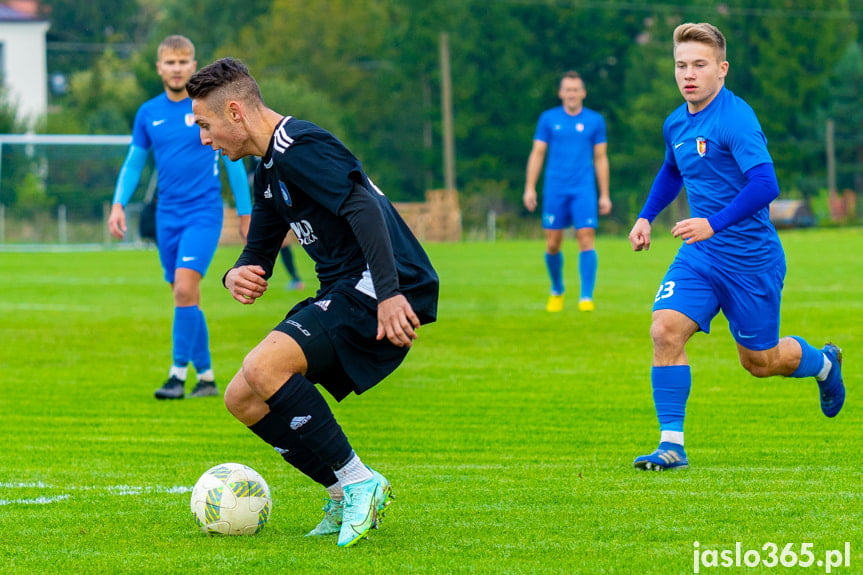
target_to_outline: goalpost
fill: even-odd
[[[131,135],[80,135],[0,134],[0,250],[46,247],[50,245],[85,246],[104,246],[112,242],[107,230],[107,218],[117,178],[131,140]],[[132,203],[127,208],[130,232],[123,243],[140,244],[137,222],[142,203]],[[154,170],[149,163],[141,179],[142,184],[151,188],[143,195],[151,195],[155,185]],[[139,192],[133,197],[144,199]]]

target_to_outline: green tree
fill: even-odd
[[[84,3],[80,0],[42,0],[39,5],[41,15],[51,22],[48,34],[48,70],[68,73],[89,68],[100,55],[99,45],[109,43],[133,43],[141,40],[141,32],[149,25],[149,21],[136,0],[88,0]]]
[[[0,166],[2,178],[0,182],[0,204],[7,205],[12,205],[16,203],[18,196],[17,191],[22,184],[29,170],[30,162],[26,157],[18,155],[14,156],[10,155],[9,150],[5,148],[5,156]],[[8,92],[4,89],[0,89],[0,133],[7,134],[17,134],[26,132],[26,125],[18,119],[17,108],[14,103],[9,100]]]
[[[837,166],[836,172],[837,186],[840,190],[846,188],[853,189],[858,195],[863,193],[863,108],[859,105],[863,97],[863,50],[858,42],[853,42],[846,48],[827,81],[827,89],[829,96],[828,104],[818,115],[818,126],[823,126],[827,119],[833,119]]]
[[[76,73],[71,79],[69,92],[63,113],[75,116],[80,126],[86,133],[99,134],[128,133],[131,129],[132,118],[144,97],[136,77],[131,71],[127,61],[121,60],[114,52],[109,50],[100,57],[92,68]]]

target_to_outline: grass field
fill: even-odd
[[[578,280],[574,240],[565,244],[570,301],[561,315],[544,312],[547,284],[541,241],[427,245],[441,278],[440,321],[424,328],[404,365],[377,388],[333,407],[359,455],[391,480],[396,499],[381,529],[352,549],[337,549],[334,539],[309,539],[302,536],[319,521],[324,491],[286,465],[279,456],[229,416],[219,398],[157,402],[151,394],[167,375],[172,301],[161,276],[155,251],[75,253],[0,253],[0,443],[0,572],[17,574],[218,573],[693,573],[695,552],[757,550],[769,565],[770,542],[800,554],[803,543],[812,543],[811,567],[700,567],[700,573],[825,573],[827,551],[850,549],[849,565],[831,569],[835,573],[863,573],[863,431],[859,387],[863,341],[863,230],[851,229],[783,232],[789,270],[784,293],[782,333],[801,335],[819,347],[830,338],[845,349],[848,403],[835,421],[821,416],[814,380],[754,379],[741,368],[724,318],[715,319],[711,336],[697,334],[688,347],[694,379],[686,430],[691,469],[667,474],[635,472],[631,459],[656,448],[658,434],[649,379],[651,348],[648,332],[653,294],[678,245],[671,238],[656,239],[649,253],[633,254],[624,238],[600,238],[596,313],[582,315],[575,308]],[[189,511],[190,488],[205,469],[228,460],[249,464],[267,479],[275,499],[270,522],[254,537],[206,537],[197,530]],[[253,306],[239,306],[218,283],[236,256],[236,249],[221,249],[203,286],[217,379],[225,385],[244,357],[299,297],[281,289],[287,279],[280,268],[269,293]],[[300,270],[311,280],[311,262],[299,256]]]

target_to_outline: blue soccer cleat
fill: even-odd
[[[635,468],[643,470],[661,471],[675,469],[683,469],[688,468],[688,461],[683,446],[675,443],[667,442],[661,442],[657,450],[650,454],[637,457],[633,464]]]
[[[819,381],[821,409],[827,417],[835,417],[843,407],[845,399],[845,388],[841,371],[842,361],[842,350],[832,343],[828,343],[820,350],[830,359],[832,366],[825,381]]]

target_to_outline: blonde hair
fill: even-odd
[[[173,35],[167,37],[159,44],[157,52],[157,59],[161,59],[164,52],[169,51],[177,52],[181,53],[186,52],[190,54],[191,59],[195,59],[195,46],[187,37],[180,35]]]
[[[687,42],[695,42],[707,45],[713,48],[719,62],[726,62],[726,42],[725,38],[719,29],[711,24],[707,23],[685,23],[680,25],[674,30],[673,37],[673,48],[675,51],[679,44]]]

